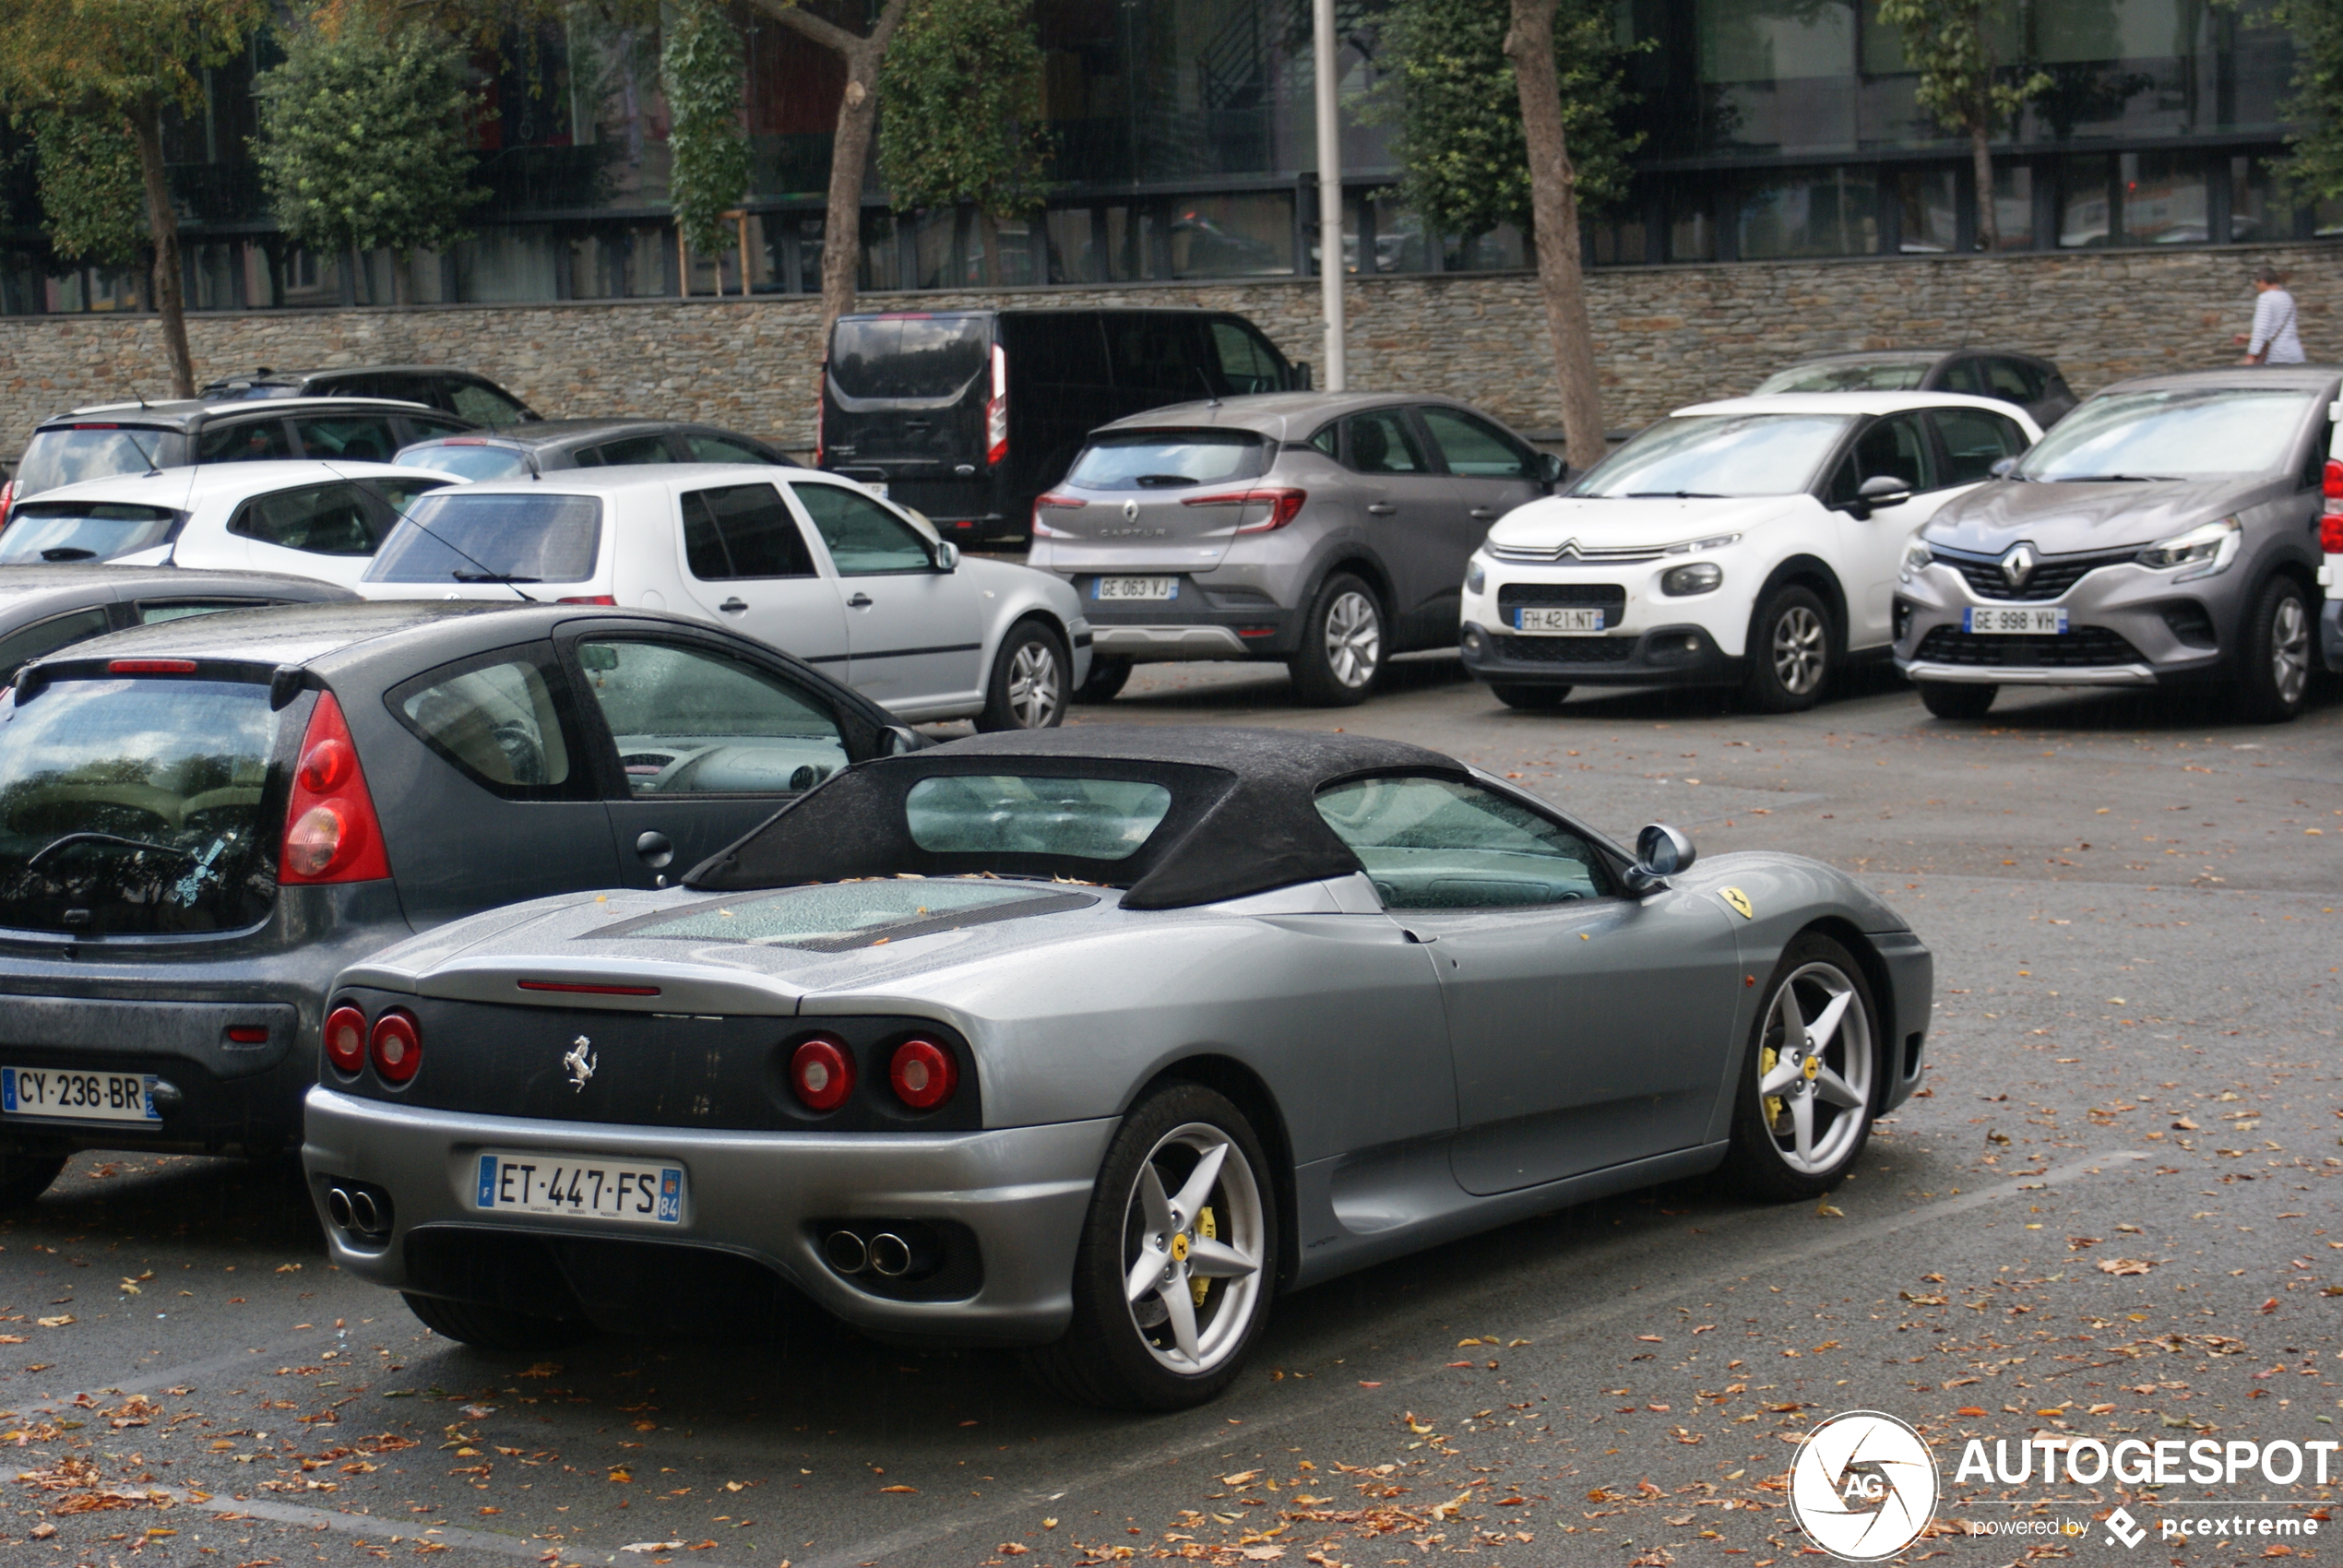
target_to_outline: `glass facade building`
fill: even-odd
[[[1999,53],[2052,80],[1996,142],[1993,190],[1978,192],[1967,147],[1920,113],[1899,38],[1869,0],[1617,0],[1639,147],[1630,195],[1588,222],[1588,259],[1596,267],[1965,253],[1976,249],[1980,198],[1992,201],[2004,251],[2251,243],[2343,236],[2343,209],[2301,207],[2274,194],[2294,54],[2288,35],[2208,0],[2014,0]],[[817,291],[830,138],[844,79],[836,59],[786,28],[739,8],[749,64],[743,106],[756,171],[731,243],[711,256],[682,253],[667,212],[667,126],[653,38],[577,22],[514,40],[475,64],[488,106],[473,137],[487,197],[471,237],[443,255],[315,256],[275,232],[251,158],[254,77],[275,59],[265,39],[239,63],[208,73],[204,110],[172,120],[165,146],[183,220],[188,302],[197,311]],[[889,291],[1298,277],[1324,264],[1316,217],[1308,0],[1036,0],[1054,183],[1045,212],[1004,222],[970,210],[896,211],[873,176],[864,192],[862,288]],[[1386,0],[1338,0],[1347,208],[1339,265],[1378,275],[1519,268],[1530,261],[1523,235],[1433,233],[1395,198],[1391,116],[1370,106],[1398,90],[1379,36]],[[0,160],[0,313],[30,314],[139,309],[145,289],[137,276],[61,264],[46,248],[29,159]],[[808,0],[823,15],[860,26],[870,0]]]

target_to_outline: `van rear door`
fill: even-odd
[[[833,329],[824,383],[823,467],[886,487],[889,497],[937,518],[969,517],[989,513],[992,485],[987,457],[986,406],[991,394],[993,317],[991,314],[891,313],[841,318]]]

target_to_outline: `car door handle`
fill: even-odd
[[[1471,518],[1484,520],[1492,518],[1498,515],[1494,508],[1484,506],[1478,506],[1469,509],[1469,515]]]
[[[656,830],[647,830],[639,835],[635,845],[636,852],[645,864],[654,870],[664,868],[672,862],[674,857],[674,847],[672,840],[664,834]]]
[[[874,602],[867,594],[857,591],[847,600],[848,606],[853,608],[868,608]]]
[[[1395,515],[1398,509],[1395,504],[1378,502],[1369,504],[1365,509],[1370,515],[1381,517]]]
[[[1436,934],[1419,932],[1410,928],[1401,927],[1401,933],[1407,942],[1416,944],[1431,944],[1438,940]]]
[[[718,605],[720,612],[739,612],[746,611],[749,607],[744,601],[736,597],[731,597]]]

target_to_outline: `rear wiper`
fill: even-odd
[[[509,585],[521,583],[541,584],[543,579],[538,576],[482,572],[471,573],[457,570],[450,573],[452,579],[466,583],[489,583]]]
[[[1136,477],[1133,482],[1143,487],[1190,486],[1200,481],[1189,476],[1172,474],[1147,474]]]
[[[95,559],[96,552],[85,548],[67,546],[45,548],[41,553],[44,562],[56,563]]]
[[[68,849],[84,844],[98,845],[161,853],[192,862],[196,857],[191,852],[170,846],[139,840],[100,831],[77,831],[55,838],[30,856],[25,862],[25,869],[30,871],[37,868],[44,859]]]
[[[1715,493],[1701,493],[1680,490],[1668,492],[1626,493],[1626,498],[1729,498]]]

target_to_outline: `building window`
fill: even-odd
[[[1294,272],[1294,196],[1287,191],[1184,198],[1172,204],[1169,230],[1170,274],[1176,279],[1290,275]],[[1346,267],[1356,270],[1355,255],[1346,255]]]
[[[1994,170],[1993,207],[2001,251],[2026,250],[2035,247],[2034,182],[2032,167],[2023,164],[1997,164]]]
[[[1958,181],[1955,169],[1945,167],[1899,171],[1893,176],[1898,223],[1898,250],[1908,255],[1945,255],[1958,250],[1956,214]]]
[[[2062,160],[2059,172],[2059,220],[2058,244],[2061,248],[2087,248],[2106,246],[2116,231],[2115,195],[2113,188],[2114,159],[2106,155],[2072,156]]]
[[[2162,244],[2204,242],[2210,237],[2206,183],[2202,158],[2194,152],[2123,153],[2119,157],[2122,221],[2126,244]]]
[[[1444,271],[1472,271],[1525,270],[1533,265],[1528,244],[1519,229],[1507,223],[1488,233],[1469,238],[1448,238],[1444,244]]]
[[[1739,209],[1735,236],[1737,254],[1742,260],[1876,254],[1879,248],[1878,188],[1873,172],[1859,169],[1832,169],[1793,173],[1766,180],[1745,190]]]

